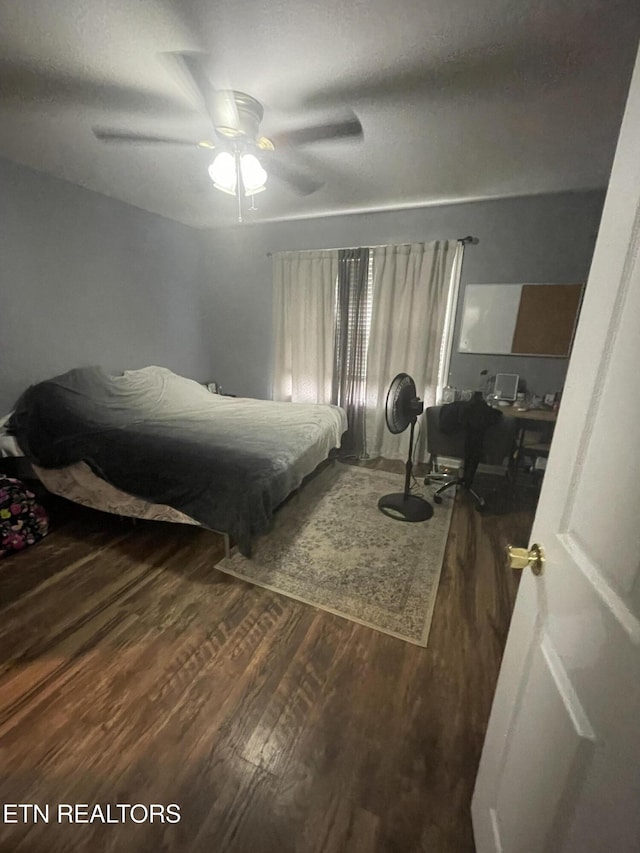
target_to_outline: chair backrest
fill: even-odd
[[[430,454],[437,456],[444,456],[459,459],[464,459],[464,454],[465,436],[463,431],[452,434],[446,434],[441,431],[440,426],[440,413],[443,406],[437,405],[426,408],[427,450]]]
[[[461,429],[453,434],[444,434],[440,428],[440,412],[443,406],[433,406],[426,409],[427,451],[432,455],[450,457],[463,460],[465,451],[465,430]],[[483,462],[494,465],[501,465],[505,458],[510,455],[515,443],[517,424],[516,418],[503,415],[498,421],[486,429],[483,436]]]

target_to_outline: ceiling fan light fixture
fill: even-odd
[[[237,177],[236,163],[233,155],[228,152],[220,152],[209,167],[208,172],[216,188],[228,194],[235,195],[236,191]]]
[[[240,165],[242,180],[246,196],[253,195],[264,190],[267,178],[267,174],[256,156],[252,154],[242,154],[240,158]]]

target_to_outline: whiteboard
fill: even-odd
[[[458,350],[462,352],[476,353],[511,354],[522,289],[522,285],[484,284],[480,285],[467,285],[464,296],[464,302]]]

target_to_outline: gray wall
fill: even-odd
[[[19,394],[32,383],[77,366],[97,364],[114,371],[156,363],[201,381],[209,378],[209,342],[201,311],[203,276],[201,233],[49,176],[0,159],[0,415],[9,411]]]
[[[271,395],[272,328],[270,251],[444,239],[473,234],[481,243],[466,248],[460,303],[467,283],[561,282],[586,280],[605,193],[597,191],[511,199],[267,224],[248,224],[202,233],[40,173],[0,159],[0,413],[7,412],[27,385],[79,365],[100,364],[113,371],[156,363],[198,380],[218,380],[228,392],[265,398]],[[468,355],[453,353],[450,382],[457,387],[477,387],[481,370],[519,373],[537,394],[561,389],[567,360]]]
[[[271,311],[271,264],[267,251],[371,245],[456,238],[470,234],[479,238],[479,244],[466,248],[459,304],[461,307],[466,283],[561,283],[586,281],[604,199],[604,190],[518,198],[268,224],[246,224],[203,234],[210,280],[207,320],[212,332],[213,375],[228,391],[249,396],[269,397],[271,392],[272,324]],[[478,388],[481,370],[520,373],[531,390],[541,394],[562,389],[568,360],[459,354],[454,351],[449,382],[458,388]]]

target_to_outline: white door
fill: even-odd
[[[633,853],[640,850],[640,64],[636,64],[561,407],[531,540],[546,549],[546,567],[540,577],[525,568],[512,620],[474,792],[472,812],[477,851],[511,853]]]

